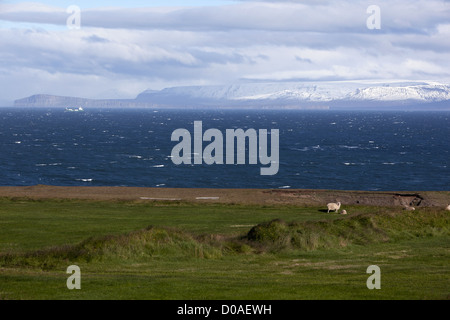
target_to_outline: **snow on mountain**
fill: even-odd
[[[405,86],[395,87],[387,86],[375,87],[371,87],[359,90],[350,98],[354,100],[376,100],[385,101],[412,100],[416,100],[426,102],[436,102],[450,99],[450,86],[438,84],[428,84],[424,85]]]
[[[14,101],[14,105],[20,107],[58,107],[71,106],[119,108],[132,107],[153,107],[157,106],[174,107],[206,107],[223,106],[227,107],[274,108],[278,107],[289,108],[315,108],[332,107],[357,108],[417,105],[433,104],[440,108],[450,109],[450,85],[431,82],[399,82],[383,83],[349,82],[303,82],[248,83],[219,86],[195,86],[173,87],[160,90],[147,90],[138,95],[135,99],[89,99],[38,94]]]
[[[266,100],[271,101],[295,101],[310,102],[349,101],[389,101],[412,100],[420,102],[436,102],[450,100],[450,85],[435,83],[418,82],[414,83],[381,83],[377,84],[371,83],[343,82],[320,82],[314,83],[276,82],[274,83],[250,83],[219,86],[191,86],[167,88],[160,91],[147,90],[140,94],[136,99],[143,101],[155,100],[160,101],[168,99],[173,101],[180,99],[214,101],[246,102]]]

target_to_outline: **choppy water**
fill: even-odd
[[[449,124],[450,112],[303,111],[229,110],[107,110],[98,109],[81,112],[68,112],[52,109],[24,109],[0,108],[0,186],[17,186],[41,184],[74,186],[202,187],[227,188],[309,188],[352,190],[450,190],[450,129]],[[260,176],[261,165],[174,165],[170,157],[172,149],[178,142],[171,142],[171,133],[178,128],[185,128],[193,134],[193,123],[197,120],[203,122],[203,129],[216,128],[225,133],[225,129],[280,129],[280,159],[278,175]]]

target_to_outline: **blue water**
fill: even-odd
[[[42,184],[68,186],[130,186],[153,187],[274,188],[308,188],[351,190],[450,190],[450,139],[449,112],[301,111],[233,110],[154,110],[142,109],[128,110],[94,109],[83,112],[68,112],[52,109],[24,109],[0,108],[0,186],[20,186]],[[193,121],[203,121],[203,131],[213,127],[225,133],[225,129],[280,129],[280,160],[278,174],[271,176],[260,176],[261,165],[174,165],[170,157],[172,149],[178,142],[171,142],[171,133],[178,128],[185,128],[193,134]]]

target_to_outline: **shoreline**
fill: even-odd
[[[347,190],[303,189],[228,189],[206,188],[169,188],[135,187],[104,187],[34,185],[36,186],[19,186],[15,187],[5,186],[0,186],[0,198],[24,198],[33,200],[60,199],[106,201],[137,201],[141,202],[156,201],[176,201],[200,203],[244,204],[253,205],[316,205],[320,206],[332,202],[340,201],[343,205],[396,206],[432,207],[441,206],[445,208],[450,202],[450,191],[369,191]]]

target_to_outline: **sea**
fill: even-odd
[[[450,191],[450,111],[364,111],[302,110],[162,109],[87,109],[77,112],[60,109],[32,108],[6,108],[0,108],[0,186],[54,185],[59,186],[114,186],[180,188],[251,188],[274,189],[321,189],[387,191]],[[177,164],[173,163],[172,150],[178,143],[170,138],[176,129],[187,129],[194,136],[194,121],[201,121],[203,130],[216,129],[225,134],[227,129],[279,130],[279,147],[278,172],[273,175],[261,175],[262,163],[228,164]],[[210,143],[203,142],[202,149]]]

